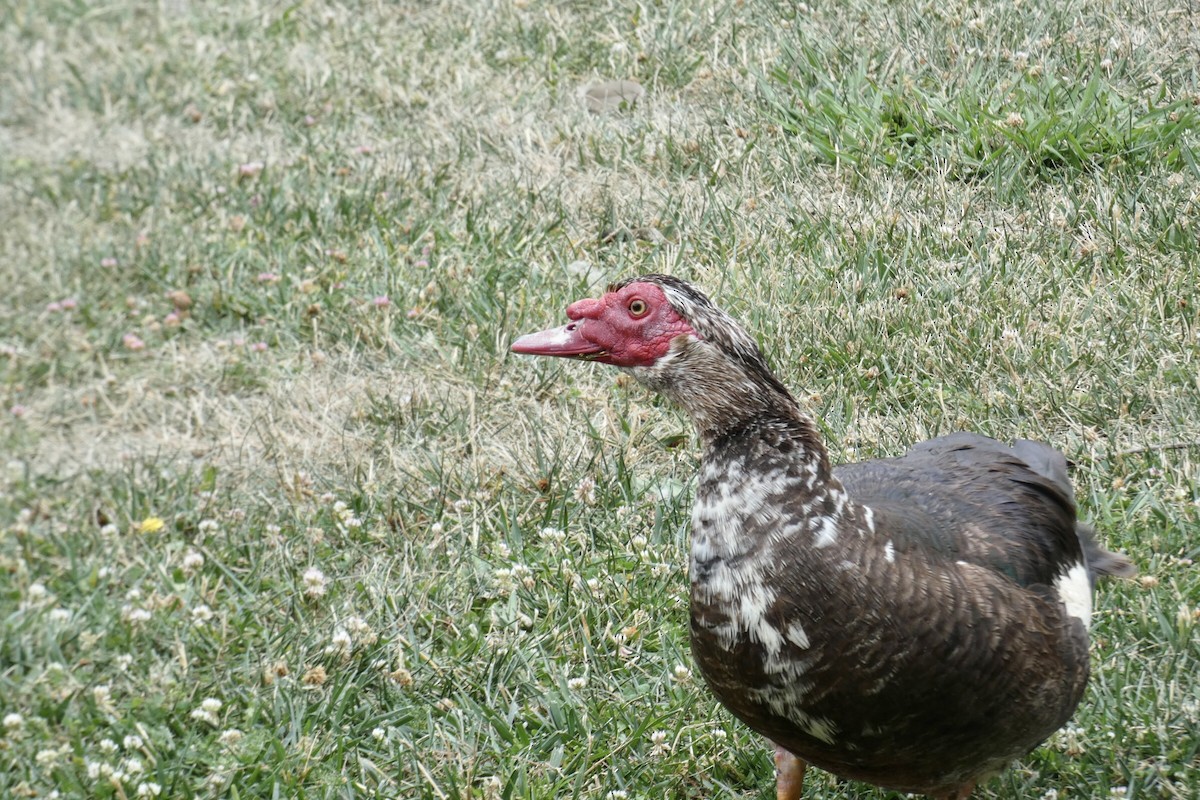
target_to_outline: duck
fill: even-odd
[[[1009,444],[971,432],[958,432],[913,445],[900,456],[833,466],[816,424],[774,373],[752,336],[700,290],[673,275],[646,274],[611,285],[601,297],[578,300],[566,308],[567,324],[519,337],[510,346],[516,354],[568,358],[614,366],[683,410],[696,428],[702,450],[691,521],[689,564],[691,654],[715,698],[739,720],[773,744],[777,800],[798,800],[809,765],[849,780],[942,800],[964,800],[982,782],[1034,749],[1068,721],[1083,697],[1089,674],[1089,635],[1094,587],[1098,576],[1129,577],[1137,571],[1129,557],[1100,547],[1094,529],[1079,519],[1064,454],[1045,443],[1022,439]]]

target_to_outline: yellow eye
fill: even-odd
[[[628,304],[628,309],[632,317],[640,317],[647,313],[648,309],[648,306],[646,302],[640,299],[634,299]]]

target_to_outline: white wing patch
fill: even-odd
[[[1092,609],[1091,584],[1086,566],[1080,562],[1070,567],[1067,572],[1056,577],[1054,585],[1056,593],[1065,606],[1068,614],[1081,620],[1084,624],[1085,628],[1090,627],[1090,621]]]

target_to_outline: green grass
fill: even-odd
[[[837,460],[897,453],[918,438],[960,429],[1053,441],[1073,459],[1082,513],[1140,565],[1142,579],[1101,589],[1095,627],[1093,682],[1071,728],[982,788],[979,797],[1194,797],[1200,782],[1200,289],[1200,112],[1192,12],[1171,0],[928,4],[727,2],[330,4],[0,2],[0,718],[0,796],[161,797],[514,798],[771,797],[768,749],[716,705],[692,671],[686,636],[686,533],[697,448],[684,418],[604,368],[512,357],[506,346],[519,333],[556,324],[566,304],[619,277],[657,269],[695,280],[755,331],[784,379],[816,414]],[[581,108],[579,87],[596,78],[635,78],[648,92],[635,107],[595,117]],[[810,798],[884,798],[886,793],[812,773]]]

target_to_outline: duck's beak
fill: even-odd
[[[569,357],[589,360],[602,357],[607,354],[605,350],[583,336],[581,330],[584,320],[576,320],[564,326],[529,334],[522,336],[512,343],[511,350],[516,353],[543,356]]]

